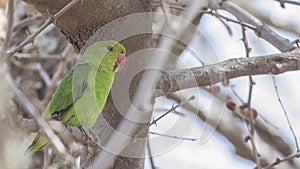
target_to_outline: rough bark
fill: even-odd
[[[103,26],[121,17],[131,14],[141,12],[151,12],[150,0],[126,0],[122,1],[114,0],[105,1],[97,0],[90,0],[88,1],[83,1],[78,3],[56,20],[55,24],[67,38],[77,51],[81,51],[87,41],[88,43],[91,36]],[[118,111],[113,102],[111,95],[110,94],[106,105],[102,113],[103,117],[98,121],[93,130],[99,132],[95,134],[104,134],[101,132],[101,127],[105,127],[100,121],[108,121],[111,128],[116,128],[122,119],[122,115]],[[54,14],[71,1],[49,0],[23,0],[32,6],[42,14],[46,18]],[[125,39],[121,39],[122,43],[126,47],[128,56],[134,52],[143,49],[151,47],[151,34],[141,34],[139,35],[131,36]],[[143,168],[144,160],[143,158],[130,158],[118,156],[115,161],[114,168]],[[98,36],[97,39],[108,39],[120,40],[118,36],[113,33],[116,31],[121,31],[125,29],[134,29],[125,23],[121,23],[125,27],[114,28],[110,32],[110,34],[102,34],[106,32],[98,32]],[[139,145],[134,151],[140,157],[144,157],[145,145]],[[144,28],[146,27],[148,32],[151,32],[151,18],[147,17],[142,24]],[[93,158],[88,158],[84,155],[82,168],[87,168],[93,160]],[[132,86],[132,90],[128,91],[130,96],[134,95],[136,85],[140,78],[138,75],[137,77],[132,80],[134,82],[135,86]],[[141,137],[147,137],[147,132],[144,132]],[[144,64],[141,58],[140,63],[134,63],[136,64]],[[140,124],[141,128],[148,125]],[[131,67],[136,65],[127,65]],[[127,108],[129,105],[125,105]]]
[[[55,24],[62,32],[78,51],[82,48],[88,38],[96,31],[106,24],[116,19],[129,14],[141,12],[148,12],[151,10],[150,1],[148,0],[133,1],[127,0],[122,1],[114,0],[105,1],[93,0],[83,1],[75,5],[58,19]],[[47,18],[57,12],[71,1],[62,1],[56,0],[52,1],[34,0],[23,0],[32,6],[37,10],[45,17]],[[141,39],[140,43],[136,42],[137,46],[132,44],[125,47],[131,49],[130,45],[135,48],[139,46],[144,46],[144,40],[146,39]]]

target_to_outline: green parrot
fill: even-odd
[[[42,114],[42,118],[47,119],[51,118],[62,121],[65,125],[76,126],[81,125],[86,128],[90,128],[95,123],[105,104],[113,82],[115,73],[117,72],[119,68],[125,65],[126,61],[126,50],[120,43],[113,41],[98,41],[89,46],[84,52],[82,57],[74,67],[70,71],[60,83],[47,106]],[[38,133],[27,150],[28,153],[33,153],[45,146],[50,142],[46,136],[42,136]]]

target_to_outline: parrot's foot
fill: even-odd
[[[85,143],[88,139],[88,136],[86,132],[82,126],[83,125],[79,124],[78,127],[82,133],[82,135],[86,136],[85,137],[85,141],[84,141]]]
[[[62,123],[65,125],[67,125],[70,121],[71,123],[72,119],[76,116],[74,115],[71,116]]]

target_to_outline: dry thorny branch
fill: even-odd
[[[219,126],[216,130],[223,135],[236,147],[236,154],[255,162],[258,169],[262,168],[270,168],[286,161],[290,161],[291,165],[295,165],[292,160],[299,157],[299,149],[296,135],[280,97],[274,79],[274,87],[283,110],[294,138],[297,150],[293,153],[290,145],[284,141],[277,129],[262,118],[262,112],[258,113],[252,107],[251,101],[253,90],[254,81],[252,76],[260,74],[279,74],[288,71],[300,70],[300,60],[299,53],[294,52],[290,52],[295,48],[292,42],[277,34],[253,16],[230,1],[224,1],[219,4],[210,6],[215,8],[206,10],[199,9],[191,12],[191,20],[198,15],[203,14],[213,15],[223,23],[230,34],[232,34],[231,26],[224,21],[235,23],[242,27],[242,39],[246,52],[246,58],[234,59],[208,66],[182,70],[177,70],[161,74],[155,87],[164,93],[158,93],[157,96],[167,94],[187,88],[196,87],[201,87],[220,82],[228,81],[232,78],[244,76],[249,76],[249,87],[248,100],[240,106],[234,101],[229,102],[231,96],[217,92],[211,92],[211,94],[230,109],[236,115],[243,120],[247,127],[249,136],[244,139],[242,130],[236,129],[234,132],[227,128],[224,122],[220,122]],[[61,54],[46,54],[42,57],[35,53],[21,53],[20,51],[27,45],[34,42],[35,38],[53,23],[64,13],[81,0],[74,0],[54,15],[49,17],[37,30],[9,52],[13,33],[40,21],[43,18],[38,14],[33,17],[22,20],[15,24],[13,19],[14,9],[12,0],[9,0],[8,5],[6,35],[2,43],[1,56],[3,67],[9,69],[4,72],[7,81],[18,102],[26,112],[31,114],[37,122],[33,120],[24,119],[20,114],[6,113],[9,118],[18,120],[11,125],[20,123],[19,127],[31,132],[35,132],[42,130],[50,139],[53,144],[57,149],[73,166],[76,163],[74,158],[79,156],[78,148],[81,148],[75,142],[97,149],[101,149],[91,136],[87,139],[81,136],[84,134],[77,128],[68,127],[65,131],[65,126],[47,121],[41,118],[37,110],[42,111],[51,97],[58,83],[69,68],[70,60],[68,59],[74,53],[71,46],[66,46]],[[247,30],[254,31],[258,37],[262,38],[282,52],[282,54],[268,55],[254,58],[250,56],[250,49],[247,38]],[[30,89],[22,88],[22,83],[18,84],[14,78],[14,69],[23,70],[30,74],[37,75],[34,80],[38,79],[44,83],[46,87],[43,91],[43,100],[40,99],[41,95],[32,88]],[[178,107],[181,106],[193,113],[197,114],[198,118],[205,120],[210,125],[215,126],[214,119],[206,120],[207,116],[186,100],[192,100],[187,98],[184,102],[176,95],[171,94],[167,96],[180,104],[172,108],[150,124],[157,124],[157,121],[163,118]],[[270,162],[259,154],[255,137],[259,137],[276,150],[277,150],[286,157],[281,158],[277,158],[275,162]],[[171,10],[166,10],[167,7],[179,9],[180,11],[189,10],[188,3],[178,1],[170,2],[164,0],[162,10],[166,13]],[[58,62],[55,72],[51,72],[48,68],[44,68],[44,62],[51,61]],[[172,41],[164,40],[160,45],[171,51],[174,46],[170,45]],[[230,18],[217,12],[222,9],[230,13],[237,19]],[[284,0],[279,3],[284,8],[284,3],[291,3],[299,5],[299,3]],[[250,140],[251,148],[246,146],[243,140],[247,141]],[[185,34],[184,29],[178,30],[178,34]],[[238,128],[240,128],[237,122],[230,122]],[[209,73],[215,77],[214,82],[210,78]],[[58,139],[54,133],[64,136]],[[153,160],[151,157],[151,166],[155,167]],[[176,136],[172,137],[176,139],[184,139]],[[21,76],[27,76],[24,71]],[[189,83],[196,79],[196,83]],[[161,134],[160,136],[170,137],[169,136]],[[183,82],[179,86],[177,82]]]

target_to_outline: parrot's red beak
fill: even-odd
[[[118,67],[122,67],[121,68],[125,66],[126,62],[126,58],[125,54],[119,54],[118,57],[117,61]]]

